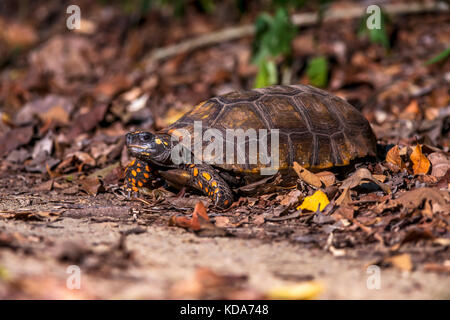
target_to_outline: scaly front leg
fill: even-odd
[[[148,193],[148,188],[152,188],[152,182],[155,178],[156,173],[146,162],[136,159],[130,162],[125,170],[125,179],[124,181],[125,185],[125,189],[130,195],[132,191],[133,192],[140,192],[146,194]]]

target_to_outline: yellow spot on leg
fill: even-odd
[[[203,171],[202,175],[208,182],[211,178],[211,175],[209,173],[205,172],[204,173]]]
[[[132,170],[132,175],[134,176],[138,175],[137,174],[135,170]]]
[[[144,175],[144,177],[148,179],[149,178],[149,174],[147,173],[142,174]]]
[[[198,169],[196,168],[195,167],[193,172],[194,176],[197,176],[198,174]]]
[[[138,181],[139,188],[140,187],[144,186],[142,185],[144,184],[140,181]]]

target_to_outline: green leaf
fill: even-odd
[[[278,77],[276,65],[274,61],[279,57],[286,57],[291,54],[291,43],[296,34],[297,30],[290,20],[288,13],[284,8],[279,8],[273,16],[263,12],[256,20],[255,25],[256,33],[253,46],[252,62],[259,67],[259,71],[255,81],[255,87],[263,87],[268,85],[277,83]]]
[[[262,60],[270,58],[275,58],[283,55],[287,55],[291,53],[291,43],[296,34],[296,29],[291,22],[288,13],[282,8],[277,10],[276,14],[272,17],[266,13],[261,14],[257,19],[255,23],[256,33],[255,39],[253,45],[253,60],[257,65]]]
[[[276,65],[273,61],[269,60],[265,60],[260,63],[258,73],[255,80],[254,88],[260,88],[272,85],[277,83],[278,81],[278,74]]]
[[[449,57],[450,57],[450,48],[447,48],[435,56],[425,62],[425,65],[430,65],[446,59]]]
[[[328,62],[325,56],[320,56],[309,60],[306,71],[309,80],[312,85],[318,87],[326,87],[328,80]]]
[[[213,0],[200,0],[199,3],[202,8],[204,12],[208,13],[208,14],[213,12],[215,9],[215,5]]]

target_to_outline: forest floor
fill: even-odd
[[[73,32],[66,29],[66,6],[60,1],[33,1],[28,9],[19,11],[14,2],[0,7],[0,141],[0,299],[31,298],[91,298],[204,299],[211,298],[244,299],[314,298],[329,299],[450,299],[450,59],[427,64],[450,44],[450,17],[447,12],[422,12],[393,16],[386,30],[390,43],[389,50],[357,34],[361,19],[354,18],[301,27],[293,40],[289,83],[310,84],[306,65],[313,57],[326,57],[328,62],[327,83],[324,89],[350,102],[368,119],[378,140],[378,157],[363,160],[349,167],[299,176],[296,189],[280,189],[277,176],[259,183],[266,186],[266,194],[253,195],[251,189],[235,192],[236,200],[228,211],[215,210],[204,196],[190,192],[183,194],[160,187],[147,196],[127,197],[122,189],[125,165],[131,160],[124,144],[125,133],[138,129],[154,132],[168,126],[200,101],[234,90],[251,89],[258,69],[251,63],[252,39],[248,35],[152,60],[151,51],[237,25],[252,24],[259,10],[255,6],[242,16],[228,7],[232,1],[218,3],[217,16],[189,7],[184,17],[174,19],[167,11],[128,15],[116,6],[80,0],[85,28]],[[322,211],[299,209],[307,197],[314,196],[319,189],[329,203]],[[334,1],[329,10],[346,9],[360,2]],[[78,269],[81,273],[80,290],[76,288]],[[307,6],[305,12],[315,9]]]
[[[13,176],[0,179],[2,199],[0,212],[15,212],[14,218],[0,220],[1,275],[0,296],[11,298],[68,299],[165,299],[190,298],[195,299],[214,298],[239,299],[284,298],[291,297],[293,288],[304,283],[312,285],[293,295],[298,298],[310,297],[324,299],[450,299],[450,280],[445,269],[434,264],[421,264],[408,271],[408,259],[396,261],[397,269],[382,263],[390,253],[373,245],[331,251],[309,243],[312,239],[297,237],[285,238],[292,227],[275,223],[256,226],[251,224],[240,225],[241,232],[222,237],[202,237],[182,229],[168,226],[169,217],[177,210],[161,210],[157,207],[150,212],[142,202],[118,200],[116,196],[108,194],[93,196],[66,195],[52,191],[23,192],[23,184],[29,185],[33,178]],[[446,255],[446,247],[437,243],[423,248],[408,248],[415,261],[431,255],[435,260]],[[67,267],[71,265],[78,265],[81,271],[81,289],[68,289],[66,285],[72,274]],[[374,274],[369,267],[374,265],[381,265],[375,288],[370,285]]]

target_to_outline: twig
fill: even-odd
[[[175,55],[188,52],[199,48],[246,37],[251,36],[255,33],[255,27],[251,24],[228,28],[222,30],[193,38],[187,40],[176,44],[165,47],[155,49],[149,55],[144,58],[145,66],[164,59],[169,58]],[[422,2],[387,4],[383,6],[383,10],[390,15],[402,15],[427,12],[444,12],[449,10],[448,5],[443,2],[439,1],[437,2],[424,3]],[[357,6],[359,7],[332,9],[325,11],[323,18],[323,22],[335,21],[346,19],[353,19],[361,17],[366,13],[366,6]],[[310,26],[319,22],[319,13],[301,13],[292,15],[291,19],[294,25],[299,26]]]
[[[301,210],[300,210],[285,216],[280,217],[276,217],[270,216],[265,218],[265,220],[273,222],[282,221],[291,219],[299,217],[301,213]]]

